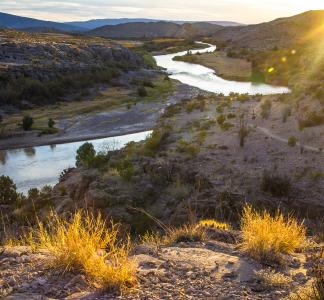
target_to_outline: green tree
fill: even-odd
[[[79,167],[83,166],[88,167],[90,167],[95,158],[96,154],[96,152],[92,143],[86,142],[82,146],[81,145],[77,151],[76,160],[76,166]]]
[[[1,177],[0,175],[0,204],[11,204],[15,202],[18,198],[18,192],[17,194],[16,186],[11,178],[7,176],[2,175]]]
[[[34,122],[33,118],[28,115],[27,115],[23,117],[22,124],[22,128],[27,131],[28,130],[30,130]]]
[[[53,128],[55,125],[55,121],[51,118],[49,118],[48,122],[48,126],[49,128]]]

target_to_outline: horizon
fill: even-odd
[[[224,0],[213,3],[203,0],[198,4],[191,0],[187,1],[179,0],[174,1],[168,0],[163,2],[159,0],[152,4],[146,0],[136,1],[132,0],[116,1],[113,0],[109,1],[95,0],[90,4],[83,0],[72,0],[66,1],[60,0],[52,1],[30,0],[18,0],[13,3],[9,0],[5,0],[0,5],[0,12],[21,16],[49,21],[60,22],[86,21],[96,19],[142,18],[171,21],[223,21],[236,22],[246,24],[251,24],[265,22],[278,18],[291,16],[311,10],[319,10],[324,9],[324,5],[322,0],[306,1],[302,1],[297,4],[286,0],[284,4],[279,0],[265,0],[261,3],[256,0],[247,0],[243,6],[239,0]]]

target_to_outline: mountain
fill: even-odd
[[[324,35],[324,10],[318,10],[316,11],[310,11],[290,17],[276,19],[276,20],[259,24],[253,25],[230,27],[224,28],[216,33],[215,37],[224,40],[232,42],[235,45],[242,47],[256,48],[263,49],[278,47],[285,47],[295,43],[301,42],[307,38],[307,36],[314,38],[323,39]]]
[[[118,19],[95,19],[86,21],[82,21],[68,22],[66,24],[74,26],[81,27],[85,29],[91,30],[96,28],[105,26],[110,25],[115,25],[131,23],[146,23],[159,22],[163,22],[163,20],[150,19],[146,18],[120,18]],[[223,26],[239,26],[243,24],[227,21],[207,21],[204,23],[206,23]],[[168,22],[177,24],[181,25],[187,23],[193,24],[196,23],[201,23],[203,22],[191,21],[169,21],[165,20],[164,22]]]
[[[143,23],[156,22],[160,22],[160,20],[149,19],[143,18],[136,18],[132,19],[128,18],[122,18],[118,19],[95,19],[86,21],[82,21],[68,22],[64,24],[66,24],[79,27],[90,30],[100,27],[110,25],[115,25],[138,22]]]
[[[89,34],[94,36],[98,36],[110,38],[152,38],[163,37],[182,38],[186,38],[204,36],[210,36],[214,34],[223,28],[222,26],[201,22],[192,24],[186,23],[181,25],[171,22],[162,22],[154,22],[146,23],[142,22],[121,24],[117,25],[111,25],[100,27],[90,31]]]
[[[56,22],[46,21],[30,18],[18,16],[0,12],[0,28],[8,28],[17,29],[32,28],[36,27],[41,28],[48,28],[52,30],[69,31],[82,31],[83,29],[79,27],[67,24],[61,23]]]

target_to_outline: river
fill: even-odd
[[[30,188],[35,187],[40,188],[45,185],[55,185],[58,181],[59,175],[66,168],[75,166],[75,159],[76,151],[85,141],[77,142],[47,146],[41,146],[30,148],[0,151],[0,174],[10,176],[14,181],[19,192],[26,193]],[[185,55],[187,51],[179,53],[155,56],[158,66],[165,68],[172,78],[178,80],[183,83],[211,92],[220,93],[227,95],[231,92],[239,93],[260,94],[266,94],[286,93],[290,90],[285,87],[279,87],[263,84],[255,84],[247,82],[240,82],[225,80],[214,74],[214,70],[208,68],[200,65],[176,61],[172,61],[175,56]],[[137,142],[143,140],[149,135],[151,131],[143,132],[110,138],[99,139],[91,141],[94,145],[97,151],[105,147],[112,147],[119,150],[129,142],[133,141]],[[216,50],[216,46],[207,44],[208,48],[190,51],[194,54],[201,53],[212,52]]]

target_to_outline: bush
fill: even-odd
[[[221,127],[223,125],[226,120],[226,119],[225,115],[222,114],[218,116],[217,118],[217,122]]]
[[[261,189],[266,192],[270,192],[273,196],[277,197],[288,196],[291,190],[291,183],[290,179],[286,176],[281,176],[274,174],[270,174],[267,172],[265,172],[262,178]]]
[[[177,143],[177,150],[182,153],[185,153],[191,156],[194,156],[198,154],[200,150],[199,147],[182,139],[180,139]]]
[[[270,112],[272,105],[271,101],[268,99],[262,103],[261,106],[261,115],[263,119],[267,119],[269,117],[270,113]]]
[[[148,94],[146,88],[144,86],[140,86],[138,89],[138,91],[137,91],[139,96],[141,97],[145,97],[149,95]]]
[[[82,145],[82,147],[81,145],[77,151],[76,160],[76,166],[79,167],[83,166],[84,167],[91,167],[96,155],[96,152],[92,143],[87,142]]]
[[[11,178],[7,176],[2,175],[1,177],[0,175],[0,204],[11,204],[16,202],[18,198],[18,194],[16,188],[16,186]]]
[[[121,288],[135,283],[135,267],[133,261],[129,259],[128,254],[130,249],[129,242],[125,243],[119,243],[117,239],[118,231],[117,227],[113,223],[109,229],[106,223],[102,218],[100,213],[96,216],[90,213],[84,213],[78,210],[69,221],[59,216],[53,212],[48,219],[46,224],[38,223],[38,229],[31,232],[27,237],[27,243],[35,249],[45,249],[51,254],[50,258],[49,265],[65,272],[83,272],[89,279],[105,288]]]
[[[288,145],[291,147],[295,147],[297,143],[298,139],[296,137],[292,136],[291,135],[288,139]]]
[[[206,228],[210,228],[223,230],[227,230],[231,229],[231,226],[229,224],[221,222],[211,219],[202,219],[204,220],[200,220],[197,226],[201,226]]]
[[[167,137],[169,135],[168,131],[158,130],[156,128],[146,140],[144,144],[144,149],[143,147],[144,154],[150,156],[154,156],[160,147],[162,143]]]
[[[242,246],[243,250],[254,259],[265,262],[280,262],[281,256],[283,254],[292,254],[296,249],[304,247],[306,244],[306,230],[303,224],[298,223],[295,219],[291,217],[286,218],[278,211],[273,217],[266,211],[259,213],[254,210],[248,205],[244,207],[243,214],[241,221],[242,239],[243,239]]]
[[[22,122],[22,127],[25,131],[30,130],[34,122],[33,118],[28,115],[27,115],[23,117]]]
[[[48,126],[49,128],[53,128],[55,126],[55,122],[51,117],[48,121]]]
[[[127,160],[123,160],[125,161],[120,162],[117,167],[118,174],[126,181],[130,181],[134,173],[134,168],[133,164],[129,161]]]

